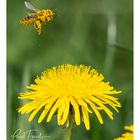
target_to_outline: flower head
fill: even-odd
[[[133,133],[134,129],[132,124],[131,126],[125,126],[124,129],[128,131],[129,132],[127,132],[123,134],[122,135],[121,137],[113,139],[116,140],[133,140],[134,138]]]
[[[89,113],[94,112],[98,119],[101,124],[103,124],[103,120],[100,111],[104,111],[113,121],[113,114],[107,105],[111,106],[114,110],[118,112],[117,108],[121,107],[120,103],[118,102],[118,98],[111,96],[114,94],[119,94],[121,91],[115,91],[113,87],[109,85],[109,82],[103,82],[104,78],[102,74],[100,74],[94,69],[89,66],[79,65],[81,66],[67,64],[61,65],[57,67],[54,67],[43,72],[41,76],[35,79],[35,84],[31,84],[31,85],[26,87],[31,90],[24,93],[20,93],[19,99],[23,100],[27,99],[30,101],[18,109],[18,112],[22,114],[31,112],[29,119],[31,122],[33,119],[40,110],[41,114],[38,120],[38,123],[41,123],[46,116],[47,116],[46,122],[50,122],[54,114],[57,114],[57,119],[58,125],[65,125],[69,120],[70,116],[73,116],[73,121],[76,125],[80,125],[80,121],[83,121],[87,130],[90,130]]]

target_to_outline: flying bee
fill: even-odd
[[[44,22],[45,24],[52,21],[53,19],[53,17],[55,13],[51,10],[50,9],[40,10],[38,9],[29,2],[25,1],[25,5],[27,9],[31,11],[30,13],[21,20],[20,21],[21,24],[24,25],[34,25],[35,30],[37,31],[40,36],[41,31],[41,27]]]

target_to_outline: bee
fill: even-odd
[[[25,7],[32,12],[28,13],[28,15],[24,17],[24,18],[20,20],[20,24],[25,25],[34,25],[34,27],[37,33],[40,35],[41,31],[41,27],[44,22],[45,24],[50,22],[52,21],[55,14],[52,10],[49,9],[41,10],[38,9],[29,2],[25,1]]]

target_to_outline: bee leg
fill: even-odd
[[[41,30],[41,23],[38,19],[36,22],[35,20],[34,27],[35,29],[38,33],[40,36]]]

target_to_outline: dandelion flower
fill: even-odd
[[[127,132],[123,134],[122,135],[121,137],[113,139],[116,140],[134,140],[133,132],[134,130],[133,125],[129,126],[125,126],[124,129],[128,131],[129,132]]]
[[[113,120],[113,114],[109,107],[109,106],[113,108],[117,113],[119,107],[121,107],[120,103],[118,102],[118,98],[111,96],[121,93],[120,91],[116,91],[113,87],[109,85],[109,82],[104,82],[104,75],[100,74],[94,69],[89,66],[64,64],[59,66],[48,69],[44,72],[42,72],[41,76],[35,79],[35,83],[26,87],[31,90],[24,93],[20,93],[19,99],[23,100],[27,99],[30,101],[18,109],[18,112],[22,114],[27,113],[31,113],[29,117],[29,121],[32,121],[35,116],[39,111],[41,113],[38,119],[38,123],[41,123],[45,118],[48,123],[56,113],[58,125],[66,125],[69,121],[71,115],[73,118],[73,124],[80,125],[81,121],[83,121],[87,130],[90,130],[89,114],[94,112],[98,119],[101,124],[103,124],[103,120],[100,112],[103,111]]]

